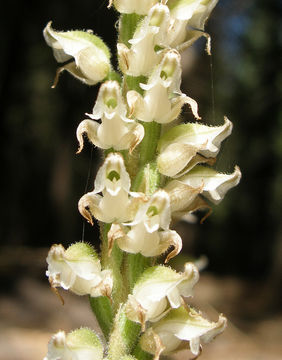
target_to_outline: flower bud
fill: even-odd
[[[182,306],[172,310],[163,318],[157,322],[142,335],[140,342],[142,349],[152,354],[155,354],[155,359],[159,359],[159,355],[162,353],[164,355],[171,354],[184,348],[184,344],[188,342],[190,350],[194,355],[198,356],[200,353],[200,346],[211,341],[215,337],[224,331],[227,321],[223,315],[220,315],[217,322],[211,322],[202,317],[200,313],[193,309]]]
[[[53,288],[61,287],[66,290],[70,290],[78,295],[91,295],[92,297],[103,296],[110,296],[112,287],[112,278],[110,270],[101,270],[101,265],[97,255],[93,248],[88,244],[81,242],[77,242],[69,247],[66,251],[62,245],[53,245],[50,250],[47,257],[48,269],[46,274],[49,278],[49,282]]]
[[[148,320],[154,322],[164,316],[170,308],[177,308],[183,303],[182,296],[191,296],[193,287],[198,280],[199,276],[198,270],[193,263],[185,263],[185,271],[182,273],[178,273],[174,270],[165,266],[157,266],[146,269],[135,285],[131,296],[130,294],[126,306],[126,313],[128,318],[133,321],[143,323]]]
[[[88,85],[93,85],[101,81],[107,77],[111,68],[110,61],[110,53],[108,48],[100,38],[90,32],[80,31],[71,31],[63,32],[55,31],[51,26],[51,22],[49,22],[43,32],[46,43],[53,49],[54,56],[58,62],[64,62],[74,57],[74,62],[65,65],[59,69],[59,73],[64,70],[68,70],[72,75]]]
[[[60,359],[75,360],[103,360],[103,353],[104,349],[102,344],[95,332],[87,328],[81,328],[75,330],[71,332],[66,335],[64,331],[60,331],[53,335],[48,345],[48,352],[44,360],[56,360]]]
[[[110,0],[109,7],[113,4],[114,4],[115,8],[121,13],[127,13],[127,14],[131,13],[135,13],[140,15],[144,15],[148,14],[149,10],[157,3],[158,3],[158,0],[141,0],[143,1],[137,0]]]

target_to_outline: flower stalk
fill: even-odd
[[[185,263],[183,272],[176,272],[167,263],[182,250],[182,238],[171,226],[174,222],[190,215],[200,209],[211,210],[210,203],[217,204],[222,201],[228,190],[240,183],[241,172],[237,166],[232,174],[219,173],[212,168],[222,143],[232,130],[232,124],[226,117],[223,125],[212,127],[201,123],[197,101],[181,92],[181,50],[191,45],[201,36],[211,39],[205,31],[205,24],[218,0],[111,0],[108,4],[119,12],[117,53],[119,69],[113,69],[110,60],[110,52],[102,40],[90,31],[55,31],[49,22],[44,30],[45,41],[52,48],[56,60],[60,63],[73,60],[59,67],[57,75],[65,69],[76,78],[89,85],[101,84],[95,104],[87,119],[82,120],[77,129],[78,153],[83,151],[85,139],[104,152],[104,160],[97,173],[92,191],[82,195],[78,205],[79,212],[91,226],[100,225],[101,246],[98,253],[91,244],[79,242],[65,249],[60,245],[53,245],[47,257],[48,269],[46,273],[53,289],[62,288],[81,296],[88,295],[90,304],[105,338],[104,344],[92,330],[82,329],[66,335],[63,331],[55,334],[50,341],[48,353],[44,360],[70,359],[139,360],[158,359],[163,355],[172,354],[186,346],[195,357],[199,355],[203,346],[224,330],[227,321],[222,314],[216,323],[204,319],[199,312],[188,305],[194,287],[199,280],[199,271],[194,263]],[[191,122],[179,125],[178,120],[184,106],[190,109]]]

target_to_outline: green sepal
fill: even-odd
[[[94,249],[90,244],[83,242],[76,242],[68,247],[65,252],[65,255],[68,260],[76,261],[89,258],[93,257],[92,258],[98,261],[98,256]]]
[[[157,144],[160,136],[161,130],[161,124],[157,123],[153,121],[154,122],[139,122],[143,125],[145,132],[145,134],[143,139],[140,145],[140,166],[142,166],[149,162],[155,160]]]
[[[64,38],[72,40],[83,41],[88,42],[101,49],[109,59],[112,56],[108,47],[101,38],[94,34],[90,32],[78,30],[73,30],[75,31],[59,32],[58,33],[59,35]]]
[[[72,344],[73,347],[90,348],[96,347],[96,352],[100,354],[102,356],[98,356],[102,358],[103,350],[103,345],[101,341],[94,331],[88,328],[81,328],[74,330],[67,334],[67,341]]]

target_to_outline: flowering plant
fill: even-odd
[[[88,295],[92,308],[105,338],[99,338],[91,329],[81,328],[67,334],[61,330],[51,338],[45,360],[74,359],[134,360],[159,359],[161,355],[171,354],[186,346],[196,357],[200,355],[202,346],[224,330],[227,318],[220,314],[217,322],[211,322],[186,303],[186,298],[193,296],[193,288],[199,279],[199,271],[194,263],[185,263],[183,272],[179,273],[168,266],[168,262],[182,250],[181,236],[171,228],[172,223],[200,209],[211,209],[210,203],[218,204],[224,197],[228,190],[238,184],[241,174],[237,166],[232,174],[219,173],[212,168],[223,141],[232,132],[232,124],[226,117],[223,125],[212,127],[200,122],[197,102],[181,91],[181,51],[203,36],[207,37],[207,50],[210,51],[210,37],[204,30],[206,21],[218,0],[110,0],[109,7],[113,6],[121,13],[119,19],[117,48],[119,73],[113,69],[110,60],[110,52],[104,42],[90,31],[55,31],[49,22],[44,30],[44,36],[47,43],[53,50],[56,60],[61,63],[72,60],[58,69],[55,84],[64,69],[87,85],[101,84],[93,111],[79,124],[76,134],[79,146],[78,153],[83,150],[85,138],[104,151],[104,161],[97,173],[93,190],[81,196],[78,205],[79,212],[92,225],[99,223],[101,234],[101,247],[99,255],[92,245],[82,242],[74,243],[66,249],[61,245],[52,245],[47,258],[48,268],[46,273],[52,288],[57,292],[59,287],[79,295]],[[176,121],[186,103],[191,110],[192,122],[181,124]],[[166,254],[164,264],[159,263],[159,256]]]

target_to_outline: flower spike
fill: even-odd
[[[182,72],[180,51],[191,45],[201,36],[206,36],[208,53],[210,49],[210,37],[205,31],[205,24],[218,0],[109,0],[108,7],[113,6],[120,14],[116,28],[118,32],[117,59],[120,75],[111,68],[110,51],[103,41],[91,31],[55,31],[49,22],[44,30],[44,38],[53,51],[56,60],[63,65],[57,70],[54,87],[61,72],[66,70],[85,84],[92,85],[102,82],[93,109],[77,126],[78,154],[83,150],[86,139],[94,146],[104,150],[103,161],[97,172],[93,190],[83,194],[78,203],[78,210],[90,224],[99,223],[101,239],[100,256],[95,251],[91,245],[84,242],[75,243],[65,249],[62,245],[52,245],[47,257],[48,269],[46,273],[53,291],[64,301],[57,288],[68,290],[78,295],[87,295],[106,342],[105,347],[95,333],[88,329],[82,328],[67,334],[61,331],[54,335],[48,344],[48,352],[44,360],[136,360],[148,356],[143,351],[149,352],[157,360],[163,355],[170,355],[181,349],[189,348],[195,359],[201,354],[202,346],[224,330],[227,319],[222,315],[214,322],[208,320],[186,303],[186,299],[191,297],[203,266],[198,262],[185,264],[183,272],[178,272],[166,264],[182,250],[182,238],[173,228],[174,222],[184,218],[188,221],[196,217],[193,213],[198,210],[208,210],[201,222],[211,213],[210,203],[218,204],[230,189],[238,184],[242,175],[237,165],[232,174],[219,173],[212,168],[223,142],[232,132],[232,123],[225,117],[222,126],[208,126],[195,121],[200,119],[197,102],[181,91],[181,80]],[[186,103],[190,108],[194,122],[180,124],[180,114]],[[162,255],[162,265],[157,258]]]

